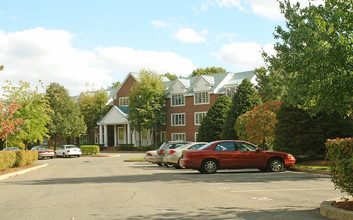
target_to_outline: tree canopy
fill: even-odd
[[[164,108],[165,104],[165,88],[162,82],[162,77],[153,71],[147,70],[141,70],[139,73],[138,81],[133,85],[130,91],[129,100],[129,115],[128,115],[130,123],[133,129],[136,129],[141,134],[142,129],[154,129],[154,127],[160,125],[161,115],[165,110]],[[139,139],[141,142],[141,137]]]
[[[55,139],[55,147],[58,143],[58,138],[77,137],[81,135],[86,133],[86,127],[78,105],[70,95],[64,87],[57,83],[51,83],[48,87],[46,91],[46,97],[48,100],[52,111],[50,113],[51,122],[48,126],[50,136]]]
[[[199,128],[198,140],[196,141],[208,141],[206,142],[218,140],[220,139],[220,135],[222,131],[222,127],[226,117],[228,111],[231,104],[231,99],[227,96],[223,95],[223,96],[218,97],[215,102],[210,108],[207,113],[207,114],[202,120],[201,125]]]
[[[286,28],[280,26],[276,27],[274,37],[279,40],[275,45],[275,55],[269,55],[264,53],[265,60],[283,82],[286,89],[286,101],[293,106],[297,106],[304,110],[308,110],[313,114],[324,112],[332,113],[337,112],[346,115],[352,112],[353,106],[353,25],[352,0],[345,1],[339,0],[325,0],[324,4],[316,6],[310,3],[307,7],[300,7],[299,3],[292,5],[289,0],[280,1],[280,8],[286,19]]]
[[[248,79],[244,79],[240,85],[238,86],[232,99],[232,103],[228,112],[222,128],[221,139],[237,139],[238,137],[234,127],[237,119],[239,116],[254,108],[256,106],[260,104],[260,98],[258,94],[254,88],[254,86]]]
[[[202,75],[208,75],[212,74],[221,73],[227,72],[224,68],[220,67],[208,67],[204,68],[196,68],[198,69],[194,70],[193,71],[190,75],[190,77]]]
[[[267,69],[264,67],[259,68],[255,69],[255,73],[257,85],[255,85],[255,87],[257,91],[263,102],[273,101],[276,100],[280,100],[284,92],[284,88],[281,84],[277,77],[278,77],[276,73],[271,72]]]
[[[15,101],[21,105],[22,107],[18,109],[17,116],[21,118],[25,123],[21,126],[21,129],[16,135],[11,137],[11,141],[23,142],[27,148],[28,143],[36,143],[37,141],[42,142],[44,137],[48,137],[48,131],[47,126],[50,121],[49,112],[50,108],[44,93],[40,92],[39,93],[39,89],[44,87],[41,83],[33,88],[31,88],[29,83],[20,81],[18,86],[13,85],[11,82],[7,81],[7,85],[3,87],[4,92],[4,96],[11,102]]]

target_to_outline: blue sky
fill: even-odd
[[[161,74],[167,72],[185,76],[189,75],[193,69],[215,66],[222,67],[231,72],[250,70],[264,65],[260,53],[261,48],[273,54],[273,33],[277,25],[284,26],[284,20],[279,11],[277,0],[151,0],[132,0],[126,1],[114,0],[86,1],[72,0],[49,1],[45,0],[0,0],[0,63],[6,67],[0,74],[0,83],[9,80],[15,83],[19,80],[26,81],[35,86],[40,79],[47,85],[51,82],[57,82],[65,86],[74,95],[91,87],[106,87],[113,82],[124,80],[128,72],[137,72],[143,68],[149,69]]]

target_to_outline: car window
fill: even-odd
[[[218,143],[214,149],[216,151],[235,151],[235,147],[234,142],[221,142],[219,143]]]
[[[44,147],[38,147],[38,150],[43,150],[47,148]]]
[[[202,150],[206,149],[212,145],[214,144],[214,142],[210,142],[210,143],[204,145],[199,148],[198,149],[198,150]]]
[[[198,149],[199,148],[203,146],[204,145],[206,144],[197,144],[195,145],[194,145],[188,148],[190,150]]]
[[[251,145],[247,143],[242,142],[238,142],[236,143],[239,151],[256,151],[256,148],[263,150],[261,148]]]

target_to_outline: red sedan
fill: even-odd
[[[244,141],[230,140],[224,140],[222,141],[215,141],[203,146],[197,150],[187,150],[183,151],[183,155],[180,161],[181,166],[188,169],[195,169],[202,173],[214,173],[219,169],[235,169],[256,168],[262,171],[271,171],[276,172],[283,171],[284,167],[289,167],[295,164],[295,159],[292,154],[275,151],[264,151],[260,148],[250,143]]]

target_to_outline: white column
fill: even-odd
[[[99,144],[103,144],[103,134],[102,127],[104,126],[100,125],[99,126]]]
[[[104,125],[104,146],[107,147],[108,147],[108,130],[107,125]]]
[[[117,127],[118,126],[114,125],[114,147],[117,147]]]
[[[132,145],[133,143],[135,147],[136,145],[136,134],[135,130],[133,130],[132,135]]]
[[[128,133],[127,138],[127,144],[131,144],[131,139],[130,141],[131,136],[130,131],[130,126],[131,125],[127,124],[127,135]]]

